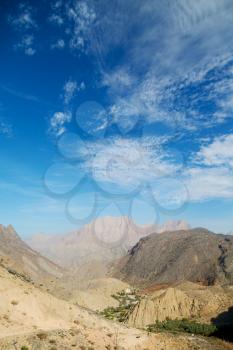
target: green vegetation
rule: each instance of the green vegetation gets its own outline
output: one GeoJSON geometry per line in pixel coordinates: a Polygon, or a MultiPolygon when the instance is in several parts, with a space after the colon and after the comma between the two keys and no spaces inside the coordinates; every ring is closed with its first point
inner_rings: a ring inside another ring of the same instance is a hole
{"type": "Polygon", "coordinates": [[[186,319],[178,320],[171,320],[167,319],[167,320],[161,322],[157,321],[157,322],[148,326],[147,327],[147,331],[152,332],[170,331],[171,332],[185,332],[194,334],[198,335],[207,336],[213,335],[216,331],[217,329],[215,325],[209,324],[198,323],[198,322],[186,319]]]}
{"type": "Polygon", "coordinates": [[[21,349],[22,350],[28,350],[30,349],[26,346],[22,346],[21,349]]]}
{"type": "Polygon", "coordinates": [[[127,321],[129,317],[130,314],[141,299],[141,296],[138,295],[134,289],[133,290],[129,289],[130,290],[125,290],[117,293],[117,294],[111,296],[118,301],[119,305],[120,306],[114,307],[108,307],[101,312],[99,313],[103,316],[108,319],[117,321],[122,323],[127,321]]]}

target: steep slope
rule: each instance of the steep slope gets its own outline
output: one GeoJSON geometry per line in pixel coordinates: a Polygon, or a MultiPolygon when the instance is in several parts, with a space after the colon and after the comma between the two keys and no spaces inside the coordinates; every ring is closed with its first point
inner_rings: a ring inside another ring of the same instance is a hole
{"type": "Polygon", "coordinates": [[[135,307],[130,316],[128,323],[133,326],[142,328],[149,324],[152,324],[156,321],[163,321],[167,319],[179,319],[188,318],[195,319],[201,322],[210,323],[212,319],[216,317],[223,312],[228,310],[232,306],[233,291],[233,287],[209,286],[203,286],[190,282],[182,282],[184,283],[174,285],[167,288],[162,288],[146,294],[135,307]]]}
{"type": "Polygon", "coordinates": [[[41,255],[32,249],[24,242],[20,238],[12,226],[5,227],[2,225],[0,225],[0,262],[1,266],[6,267],[12,274],[16,274],[21,275],[22,278],[29,279],[37,283],[52,282],[50,281],[63,277],[64,270],[41,255]]]}
{"type": "MultiPolygon", "coordinates": [[[[55,235],[53,236],[41,235],[43,234],[36,235],[30,238],[27,242],[31,247],[58,264],[62,266],[72,267],[76,267],[77,265],[89,263],[90,261],[109,262],[121,257],[125,255],[130,248],[139,241],[139,239],[146,236],[152,232],[164,232],[164,227],[163,225],[145,226],[139,226],[127,217],[99,217],[79,230],[62,236],[55,235]]],[[[184,221],[170,221],[164,225],[166,226],[171,230],[180,228],[185,229],[189,227],[184,221]]]]}
{"type": "Polygon", "coordinates": [[[163,235],[153,234],[141,239],[117,265],[112,274],[116,277],[124,280],[132,284],[149,286],[158,283],[170,283],[187,280],[194,282],[201,282],[205,284],[224,283],[228,284],[233,282],[233,237],[225,235],[218,235],[201,228],[189,230],[162,233],[163,235]]]}

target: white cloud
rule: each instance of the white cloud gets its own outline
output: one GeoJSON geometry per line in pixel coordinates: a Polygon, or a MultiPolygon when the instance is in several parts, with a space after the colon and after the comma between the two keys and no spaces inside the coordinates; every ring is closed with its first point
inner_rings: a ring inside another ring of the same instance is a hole
{"type": "Polygon", "coordinates": [[[168,160],[168,156],[172,156],[169,151],[163,151],[163,145],[167,140],[161,137],[145,137],[141,139],[127,139],[118,137],[106,140],[102,140],[95,142],[85,142],[85,150],[78,150],[79,156],[83,154],[86,157],[83,159],[84,167],[94,178],[98,182],[105,182],[114,183],[115,185],[130,186],[135,186],[135,184],[144,184],[145,182],[152,181],[160,177],[175,174],[180,168],[180,164],[176,164],[172,159],[168,160]]]}
{"type": "Polygon", "coordinates": [[[199,201],[217,199],[223,198],[228,199],[233,199],[233,172],[226,167],[211,167],[207,168],[203,167],[195,167],[187,170],[186,174],[187,178],[183,180],[188,189],[189,195],[191,201],[199,201]]]}
{"type": "Polygon", "coordinates": [[[37,28],[38,30],[38,26],[33,16],[33,8],[23,3],[19,5],[18,9],[18,13],[14,16],[9,16],[9,22],[14,29],[18,32],[20,33],[20,37],[19,42],[15,45],[14,46],[15,49],[19,49],[23,51],[24,51],[25,54],[29,56],[33,56],[36,52],[35,46],[34,43],[34,33],[37,28]]]}
{"type": "Polygon", "coordinates": [[[24,35],[19,43],[16,45],[15,46],[16,49],[20,49],[24,51],[25,54],[29,56],[33,56],[36,52],[35,48],[34,47],[34,35],[32,34],[24,35]]]}
{"type": "Polygon", "coordinates": [[[0,120],[0,135],[3,135],[7,137],[12,137],[13,135],[13,129],[11,125],[10,124],[0,120]]]}
{"type": "Polygon", "coordinates": [[[228,134],[230,135],[225,135],[218,137],[215,138],[213,142],[207,145],[202,146],[196,157],[197,161],[207,166],[229,166],[233,168],[233,134],[228,134]]]}
{"type": "Polygon", "coordinates": [[[114,102],[110,109],[111,113],[115,120],[127,119],[132,120],[142,115],[148,124],[157,121],[161,121],[182,131],[189,130],[197,130],[201,127],[206,129],[228,121],[233,116],[232,112],[233,100],[233,75],[230,56],[226,56],[220,60],[214,60],[205,65],[199,67],[181,77],[166,76],[158,78],[153,72],[149,72],[140,80],[132,80],[129,86],[125,86],[123,90],[114,86],[119,85],[115,76],[118,70],[114,71],[108,75],[108,82],[110,86],[110,94],[113,95],[114,102]]]}
{"type": "Polygon", "coordinates": [[[85,41],[87,40],[95,20],[96,16],[94,9],[85,1],[74,1],[73,6],[67,7],[67,14],[68,18],[71,22],[71,32],[70,47],[73,49],[79,49],[83,50],[85,45],[85,41]]]}
{"type": "Polygon", "coordinates": [[[85,85],[84,82],[81,82],[79,86],[76,81],[69,79],[65,84],[63,89],[64,91],[64,102],[65,104],[69,104],[71,100],[75,97],[75,95],[78,91],[83,90],[85,89],[85,85]]]}
{"type": "Polygon", "coordinates": [[[219,198],[233,198],[233,133],[228,135],[224,135],[217,137],[211,142],[206,145],[202,145],[200,149],[193,157],[192,162],[183,174],[183,179],[189,191],[191,200],[198,201],[219,198]]]}
{"type": "Polygon", "coordinates": [[[49,18],[48,20],[52,23],[56,24],[57,25],[61,26],[64,22],[63,18],[59,15],[57,14],[52,14],[49,18]]]}
{"type": "Polygon", "coordinates": [[[68,104],[75,95],[78,89],[78,85],[76,81],[68,80],[65,84],[63,90],[64,88],[64,103],[67,104],[68,104]]]}
{"type": "Polygon", "coordinates": [[[92,28],[92,38],[89,43],[92,51],[96,56],[102,72],[102,83],[108,86],[114,112],[114,118],[134,118],[138,115],[144,116],[147,122],[158,120],[190,130],[198,129],[202,124],[202,127],[208,127],[225,122],[227,118],[231,117],[231,105],[233,98],[233,77],[226,64],[232,54],[233,40],[231,21],[232,4],[228,1],[209,1],[199,0],[194,3],[190,1],[179,1],[155,2],[147,1],[141,2],[136,0],[123,3],[113,11],[112,5],[95,4],[95,24],[92,28]],[[109,68],[106,58],[116,52],[120,59],[109,68]],[[204,104],[212,105],[206,115],[202,109],[204,104]],[[202,84],[203,79],[203,84],[200,91],[195,93],[198,84],[202,84]],[[189,87],[192,92],[189,96],[185,92],[189,87]],[[223,69],[224,74],[219,74],[218,70],[223,69]],[[216,104],[216,110],[213,114],[213,105],[216,104]],[[217,71],[212,73],[212,69],[217,71]]]}
{"type": "Polygon", "coordinates": [[[112,72],[103,72],[102,83],[105,86],[109,87],[113,93],[124,91],[128,89],[129,87],[132,88],[132,86],[135,81],[135,77],[133,76],[126,70],[122,67],[116,69],[112,72]]]}
{"type": "Polygon", "coordinates": [[[141,139],[134,139],[116,138],[95,142],[87,142],[85,145],[85,150],[77,149],[78,155],[84,157],[82,166],[87,172],[91,174],[96,182],[102,186],[106,184],[111,184],[110,190],[118,187],[129,189],[136,188],[140,185],[150,184],[152,193],[160,205],[175,208],[188,201],[194,202],[199,201],[217,199],[233,199],[233,169],[232,146],[232,134],[228,138],[224,139],[216,140],[210,144],[209,149],[202,147],[200,151],[195,154],[191,162],[184,164],[177,154],[170,151],[165,147],[169,139],[158,137],[144,137],[141,139]]]}
{"type": "Polygon", "coordinates": [[[23,3],[22,2],[19,6],[17,15],[15,16],[9,16],[9,20],[10,24],[18,30],[25,30],[35,28],[37,28],[37,24],[34,18],[33,17],[33,12],[32,7],[29,6],[23,3]]]}
{"type": "Polygon", "coordinates": [[[63,49],[65,46],[65,41],[63,39],[59,39],[55,42],[57,43],[52,44],[51,47],[53,49],[63,49]]]}
{"type": "Polygon", "coordinates": [[[83,51],[85,50],[86,43],[90,41],[91,36],[91,32],[93,28],[95,22],[96,16],[93,5],[90,1],[81,1],[73,0],[68,3],[64,4],[58,1],[52,5],[51,12],[52,12],[49,17],[49,21],[54,24],[58,25],[59,27],[63,26],[64,34],[68,37],[69,47],[75,50],[77,49],[83,51]]]}
{"type": "Polygon", "coordinates": [[[50,122],[50,124],[49,131],[54,135],[57,137],[64,133],[66,130],[66,124],[71,122],[72,118],[72,116],[70,112],[57,112],[51,117],[50,122]]]}

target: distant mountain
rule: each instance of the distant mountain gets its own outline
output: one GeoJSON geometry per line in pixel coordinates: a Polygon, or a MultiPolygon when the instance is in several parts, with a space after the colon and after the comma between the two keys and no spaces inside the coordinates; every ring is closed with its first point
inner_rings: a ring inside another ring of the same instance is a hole
{"type": "Polygon", "coordinates": [[[41,234],[32,236],[27,242],[31,247],[58,264],[64,266],[75,266],[93,261],[110,262],[125,255],[129,249],[133,247],[140,239],[155,231],[159,233],[168,228],[172,230],[189,228],[188,224],[182,221],[170,221],[164,225],[160,225],[146,226],[148,225],[139,226],[127,217],[99,217],[79,230],[65,235],[45,235],[41,234]]]}
{"type": "Polygon", "coordinates": [[[194,282],[200,282],[210,285],[215,283],[228,284],[233,282],[233,236],[227,235],[215,234],[205,229],[199,228],[188,230],[181,230],[173,232],[169,231],[160,235],[156,234],[152,234],[146,237],[142,238],[116,266],[112,274],[116,277],[126,281],[132,284],[150,286],[156,284],[170,283],[187,280],[194,282]]]}
{"type": "Polygon", "coordinates": [[[37,252],[33,250],[23,241],[21,239],[12,226],[10,225],[6,227],[0,224],[0,262],[1,266],[5,268],[13,274],[20,276],[23,278],[31,280],[35,282],[42,283],[48,280],[59,278],[63,275],[63,269],[58,266],[47,259],[37,252]]]}

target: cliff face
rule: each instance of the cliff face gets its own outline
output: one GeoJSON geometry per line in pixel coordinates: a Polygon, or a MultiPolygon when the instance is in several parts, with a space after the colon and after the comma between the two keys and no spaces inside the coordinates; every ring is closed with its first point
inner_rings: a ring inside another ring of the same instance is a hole
{"type": "Polygon", "coordinates": [[[144,327],[147,325],[152,324],[156,321],[165,321],[167,318],[172,319],[194,318],[202,322],[209,322],[220,313],[227,310],[232,304],[233,291],[231,287],[211,286],[202,286],[189,282],[185,282],[168,288],[163,288],[148,294],[141,299],[134,309],[129,318],[128,322],[131,326],[140,327],[144,327]]]}
{"type": "Polygon", "coordinates": [[[233,282],[233,236],[225,235],[218,235],[201,228],[196,229],[176,231],[174,232],[166,232],[160,235],[156,234],[152,234],[140,240],[118,264],[115,268],[113,275],[126,281],[132,284],[150,286],[157,283],[170,283],[187,280],[194,282],[201,282],[208,285],[218,283],[225,284],[229,284],[233,282]]]}

